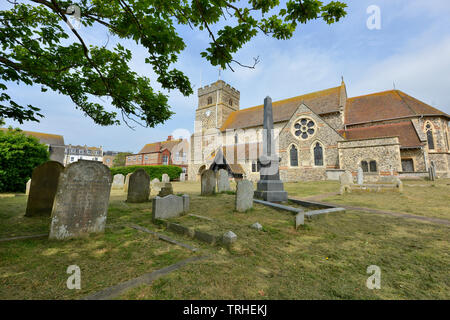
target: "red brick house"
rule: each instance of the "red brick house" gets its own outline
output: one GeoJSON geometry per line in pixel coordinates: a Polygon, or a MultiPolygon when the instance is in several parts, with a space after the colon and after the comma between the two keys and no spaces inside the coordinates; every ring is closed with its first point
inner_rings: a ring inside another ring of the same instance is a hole
{"type": "Polygon", "coordinates": [[[189,142],[185,139],[174,139],[169,135],[166,141],[156,142],[147,144],[136,154],[130,155],[126,157],[126,166],[139,165],[174,165],[182,168],[184,173],[187,171],[188,163],[189,142]]]}

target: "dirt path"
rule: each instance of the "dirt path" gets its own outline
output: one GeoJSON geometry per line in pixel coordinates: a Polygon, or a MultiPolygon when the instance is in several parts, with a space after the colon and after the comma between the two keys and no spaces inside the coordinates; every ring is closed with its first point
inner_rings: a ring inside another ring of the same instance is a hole
{"type": "Polygon", "coordinates": [[[316,195],[304,198],[296,198],[300,200],[313,201],[320,203],[345,208],[349,210],[354,210],[387,215],[409,219],[415,219],[428,222],[445,225],[450,225],[450,220],[437,218],[420,216],[408,213],[400,212],[389,211],[371,208],[353,206],[341,204],[336,204],[328,202],[320,202],[320,200],[333,196],[340,194],[332,191],[332,193],[328,193],[316,195]]]}

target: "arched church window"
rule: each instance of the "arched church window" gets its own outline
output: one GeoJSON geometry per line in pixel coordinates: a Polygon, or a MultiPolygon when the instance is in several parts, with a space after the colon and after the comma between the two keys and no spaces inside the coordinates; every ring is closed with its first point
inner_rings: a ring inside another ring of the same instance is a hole
{"type": "Polygon", "coordinates": [[[208,97],[207,104],[209,104],[207,105],[212,104],[212,97],[208,97]]]}
{"type": "Polygon", "coordinates": [[[315,166],[323,166],[323,149],[319,142],[317,142],[314,148],[314,162],[315,166]]]}
{"type": "Polygon", "coordinates": [[[369,170],[368,166],[368,162],[366,161],[361,161],[361,167],[363,171],[364,172],[368,172],[369,170]]]}
{"type": "Polygon", "coordinates": [[[377,172],[377,164],[375,160],[373,160],[369,162],[369,166],[370,172],[377,172]]]}
{"type": "Polygon", "coordinates": [[[434,148],[433,132],[433,128],[431,127],[431,123],[428,122],[425,126],[425,130],[427,131],[427,135],[428,149],[433,150],[434,148]]]}
{"type": "Polygon", "coordinates": [[[317,131],[316,124],[312,119],[306,118],[300,118],[299,120],[294,123],[292,131],[295,136],[300,140],[304,140],[308,139],[313,136],[316,132],[317,131]]]}
{"type": "Polygon", "coordinates": [[[298,154],[297,149],[293,144],[290,149],[290,166],[294,167],[298,166],[298,154]]]}

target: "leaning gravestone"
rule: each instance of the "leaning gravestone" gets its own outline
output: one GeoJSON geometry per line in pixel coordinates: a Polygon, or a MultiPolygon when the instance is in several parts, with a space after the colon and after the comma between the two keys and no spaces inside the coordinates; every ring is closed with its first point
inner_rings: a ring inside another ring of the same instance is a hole
{"type": "Polygon", "coordinates": [[[42,215],[49,216],[51,215],[54,200],[57,189],[59,177],[64,168],[59,162],[53,161],[48,161],[37,167],[33,170],[25,216],[29,217],[42,215]]]}
{"type": "Polygon", "coordinates": [[[26,195],[29,195],[31,183],[31,179],[29,179],[26,184],[26,195]]]}
{"type": "Polygon", "coordinates": [[[164,173],[162,176],[162,182],[166,183],[170,182],[170,178],[168,174],[164,173]]]}
{"type": "Polygon", "coordinates": [[[132,173],[128,173],[125,178],[124,189],[123,187],[124,192],[128,193],[126,192],[128,192],[129,182],[129,177],[130,177],[132,173]]]}
{"type": "Polygon", "coordinates": [[[218,172],[217,177],[217,190],[220,194],[220,192],[229,191],[231,190],[230,186],[228,173],[226,170],[222,169],[221,168],[218,172]]]}
{"type": "Polygon", "coordinates": [[[216,184],[216,176],[214,171],[209,169],[203,172],[201,176],[201,195],[210,195],[215,194],[216,184]]]}
{"type": "Polygon", "coordinates": [[[364,181],[363,171],[361,167],[358,167],[357,174],[357,183],[358,185],[362,185],[364,181]]]}
{"type": "Polygon", "coordinates": [[[105,229],[112,179],[110,169],[105,165],[96,161],[81,160],[68,165],[59,176],[58,185],[52,211],[52,218],[49,238],[61,240],[71,238],[81,237],[93,233],[102,233],[105,229]]]}
{"type": "Polygon", "coordinates": [[[127,202],[134,203],[139,203],[148,201],[150,193],[150,177],[144,169],[138,169],[129,177],[129,181],[127,198],[127,202]]]}
{"type": "Polygon", "coordinates": [[[124,179],[125,177],[121,174],[117,174],[113,176],[112,189],[123,189],[124,187],[124,179]]]}
{"type": "Polygon", "coordinates": [[[253,185],[251,181],[247,180],[241,180],[237,182],[235,202],[235,209],[240,212],[244,212],[249,209],[253,207],[253,198],[254,194],[253,185]]]}
{"type": "Polygon", "coordinates": [[[154,221],[157,219],[166,219],[180,216],[184,212],[189,210],[189,195],[177,196],[172,194],[164,197],[158,197],[153,198],[152,209],[152,220],[154,221]]]}

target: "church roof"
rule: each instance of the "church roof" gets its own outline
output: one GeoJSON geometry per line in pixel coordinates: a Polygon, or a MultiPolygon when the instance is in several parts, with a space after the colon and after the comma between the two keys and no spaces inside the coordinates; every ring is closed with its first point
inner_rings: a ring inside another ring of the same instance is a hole
{"type": "Polygon", "coordinates": [[[375,125],[368,127],[362,127],[352,128],[345,130],[340,130],[340,133],[343,134],[346,139],[351,140],[356,140],[374,138],[389,137],[398,136],[401,147],[418,147],[422,145],[420,139],[411,120],[396,123],[392,123],[379,125],[375,125]]]}
{"type": "MultiPolygon", "coordinates": [[[[322,114],[339,111],[340,92],[341,86],[340,86],[324,90],[302,95],[287,99],[276,101],[272,103],[273,109],[273,117],[274,123],[279,122],[286,121],[290,119],[292,115],[298,107],[300,103],[304,103],[317,114],[322,114]]],[[[257,106],[232,112],[220,129],[222,131],[229,129],[237,129],[264,125],[263,124],[263,119],[264,105],[259,105],[257,106]]]]}
{"type": "Polygon", "coordinates": [[[369,122],[389,119],[423,115],[427,115],[444,116],[450,119],[450,116],[443,112],[425,103],[418,100],[399,90],[392,90],[360,96],[347,99],[345,114],[345,125],[369,122]]]}

